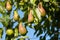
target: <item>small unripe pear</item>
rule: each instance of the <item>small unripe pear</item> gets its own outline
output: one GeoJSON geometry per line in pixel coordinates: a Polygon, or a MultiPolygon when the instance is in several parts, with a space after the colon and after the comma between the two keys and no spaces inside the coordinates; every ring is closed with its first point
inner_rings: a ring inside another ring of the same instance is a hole
{"type": "Polygon", "coordinates": [[[12,8],[12,7],[9,1],[8,0],[6,4],[6,8],[9,12],[12,8]]]}
{"type": "Polygon", "coordinates": [[[43,16],[43,18],[46,14],[46,12],[42,5],[42,3],[41,1],[38,5],[39,11],[41,12],[41,16],[43,16]]]}
{"type": "Polygon", "coordinates": [[[33,22],[34,19],[33,14],[33,10],[30,10],[29,14],[28,15],[28,22],[33,22]]]}
{"type": "Polygon", "coordinates": [[[26,28],[23,26],[22,22],[20,22],[19,27],[19,31],[21,35],[25,35],[27,32],[26,28]]]}
{"type": "Polygon", "coordinates": [[[15,28],[14,33],[15,31],[14,36],[17,37],[18,35],[18,28],[15,28]]]}
{"type": "Polygon", "coordinates": [[[13,30],[11,29],[7,29],[6,34],[8,35],[12,35],[13,34],[13,30]]]}
{"type": "Polygon", "coordinates": [[[18,21],[17,20],[19,19],[17,11],[14,11],[14,20],[18,21]]]}

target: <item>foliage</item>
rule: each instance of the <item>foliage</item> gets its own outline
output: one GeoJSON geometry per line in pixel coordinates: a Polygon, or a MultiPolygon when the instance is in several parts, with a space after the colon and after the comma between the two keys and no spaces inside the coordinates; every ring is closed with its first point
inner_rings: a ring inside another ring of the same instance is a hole
{"type": "MultiPolygon", "coordinates": [[[[18,37],[18,36],[23,36],[24,37],[23,39],[22,38],[20,40],[26,40],[24,38],[27,38],[27,37],[25,37],[26,34],[24,36],[20,34],[18,29],[19,29],[19,23],[22,22],[22,24],[24,23],[24,26],[26,30],[27,25],[29,27],[35,30],[34,36],[38,32],[38,34],[36,36],[39,36],[40,34],[42,34],[43,31],[45,32],[47,30],[47,33],[45,34],[45,35],[43,39],[42,38],[40,38],[41,40],[45,40],[45,36],[46,36],[46,34],[49,34],[51,36],[52,34],[54,34],[54,37],[51,38],[51,40],[57,40],[58,39],[58,35],[60,32],[59,32],[59,29],[60,29],[60,14],[59,13],[60,12],[60,1],[59,0],[4,0],[2,1],[2,0],[0,0],[0,14],[2,14],[2,17],[0,17],[0,22],[3,24],[4,27],[6,27],[6,31],[7,31],[7,29],[12,29],[14,33],[12,35],[6,35],[6,40],[11,40],[12,39],[12,40],[15,39],[16,37],[18,37]],[[18,10],[20,10],[24,12],[24,15],[23,15],[24,17],[22,18],[20,17],[20,15],[18,15],[18,10]],[[15,28],[12,28],[15,22],[18,22],[18,25],[15,28]],[[14,11],[13,14],[14,17],[10,18],[11,14],[12,11],[14,11]],[[14,10],[13,8],[15,8],[14,10]],[[30,16],[28,16],[30,14],[30,16]],[[32,24],[34,24],[34,26],[32,24]],[[7,3],[7,2],[9,2],[7,3]],[[17,19],[15,20],[15,19],[17,19]],[[30,21],[28,22],[28,21],[30,21]],[[56,30],[55,29],[56,28],[56,30]],[[17,12],[16,11],[17,11],[17,12]],[[39,31],[39,32],[38,31],[39,31]]],[[[0,31],[0,34],[2,35],[2,32],[0,31]]],[[[27,31],[27,33],[29,32],[27,31]]],[[[24,28],[21,28],[24,29],[24,28]]],[[[2,30],[2,29],[1,29],[2,30]]]]}

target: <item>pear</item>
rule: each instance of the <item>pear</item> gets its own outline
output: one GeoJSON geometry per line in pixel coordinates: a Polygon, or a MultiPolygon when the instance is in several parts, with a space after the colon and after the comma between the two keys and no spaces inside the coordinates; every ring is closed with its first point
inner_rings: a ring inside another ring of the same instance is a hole
{"type": "Polygon", "coordinates": [[[8,35],[12,35],[13,34],[13,30],[11,29],[7,29],[6,34],[8,35]]]}
{"type": "Polygon", "coordinates": [[[6,8],[9,12],[12,8],[12,7],[9,1],[7,1],[6,4],[6,8]]]}
{"type": "Polygon", "coordinates": [[[21,35],[25,35],[27,32],[26,28],[23,26],[22,22],[20,22],[19,25],[19,31],[21,35]]]}
{"type": "Polygon", "coordinates": [[[15,28],[14,33],[15,31],[14,36],[17,37],[18,35],[18,28],[15,28]]]}
{"type": "Polygon", "coordinates": [[[34,20],[33,14],[33,10],[30,10],[29,14],[28,15],[28,22],[33,22],[34,20]]]}
{"type": "Polygon", "coordinates": [[[38,5],[39,11],[41,12],[41,16],[43,16],[43,18],[46,14],[46,12],[42,5],[42,3],[41,1],[38,5]]]}
{"type": "Polygon", "coordinates": [[[17,11],[14,11],[14,17],[13,17],[16,22],[18,19],[19,19],[17,11]]]}

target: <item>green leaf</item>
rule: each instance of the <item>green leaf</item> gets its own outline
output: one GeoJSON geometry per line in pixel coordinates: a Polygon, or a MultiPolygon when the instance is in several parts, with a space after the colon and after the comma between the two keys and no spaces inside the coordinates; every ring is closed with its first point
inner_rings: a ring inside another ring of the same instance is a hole
{"type": "Polygon", "coordinates": [[[6,9],[2,6],[0,4],[0,11],[3,15],[4,14],[6,13],[6,9]]]}
{"type": "Polygon", "coordinates": [[[10,19],[9,15],[2,17],[3,22],[2,20],[2,22],[4,26],[8,26],[8,23],[10,19]]]}
{"type": "Polygon", "coordinates": [[[42,0],[45,2],[49,2],[49,0],[42,0]]]}

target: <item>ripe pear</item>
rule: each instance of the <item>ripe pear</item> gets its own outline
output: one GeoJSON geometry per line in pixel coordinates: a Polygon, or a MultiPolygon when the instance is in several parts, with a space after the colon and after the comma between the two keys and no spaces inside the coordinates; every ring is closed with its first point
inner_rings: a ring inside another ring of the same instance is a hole
{"type": "Polygon", "coordinates": [[[43,18],[46,14],[46,12],[42,5],[42,3],[41,1],[38,5],[39,11],[41,12],[41,16],[43,16],[43,18]]]}
{"type": "Polygon", "coordinates": [[[7,1],[6,4],[6,8],[9,12],[12,8],[12,7],[9,1],[7,1]]]}
{"type": "Polygon", "coordinates": [[[28,22],[33,22],[34,20],[33,14],[33,10],[30,10],[29,14],[28,15],[28,22]]]}
{"type": "Polygon", "coordinates": [[[25,35],[27,32],[26,28],[23,26],[22,22],[20,22],[19,27],[19,31],[21,35],[25,35]]]}
{"type": "Polygon", "coordinates": [[[13,16],[14,20],[18,21],[17,20],[19,19],[17,11],[14,11],[14,18],[13,16]]]}

